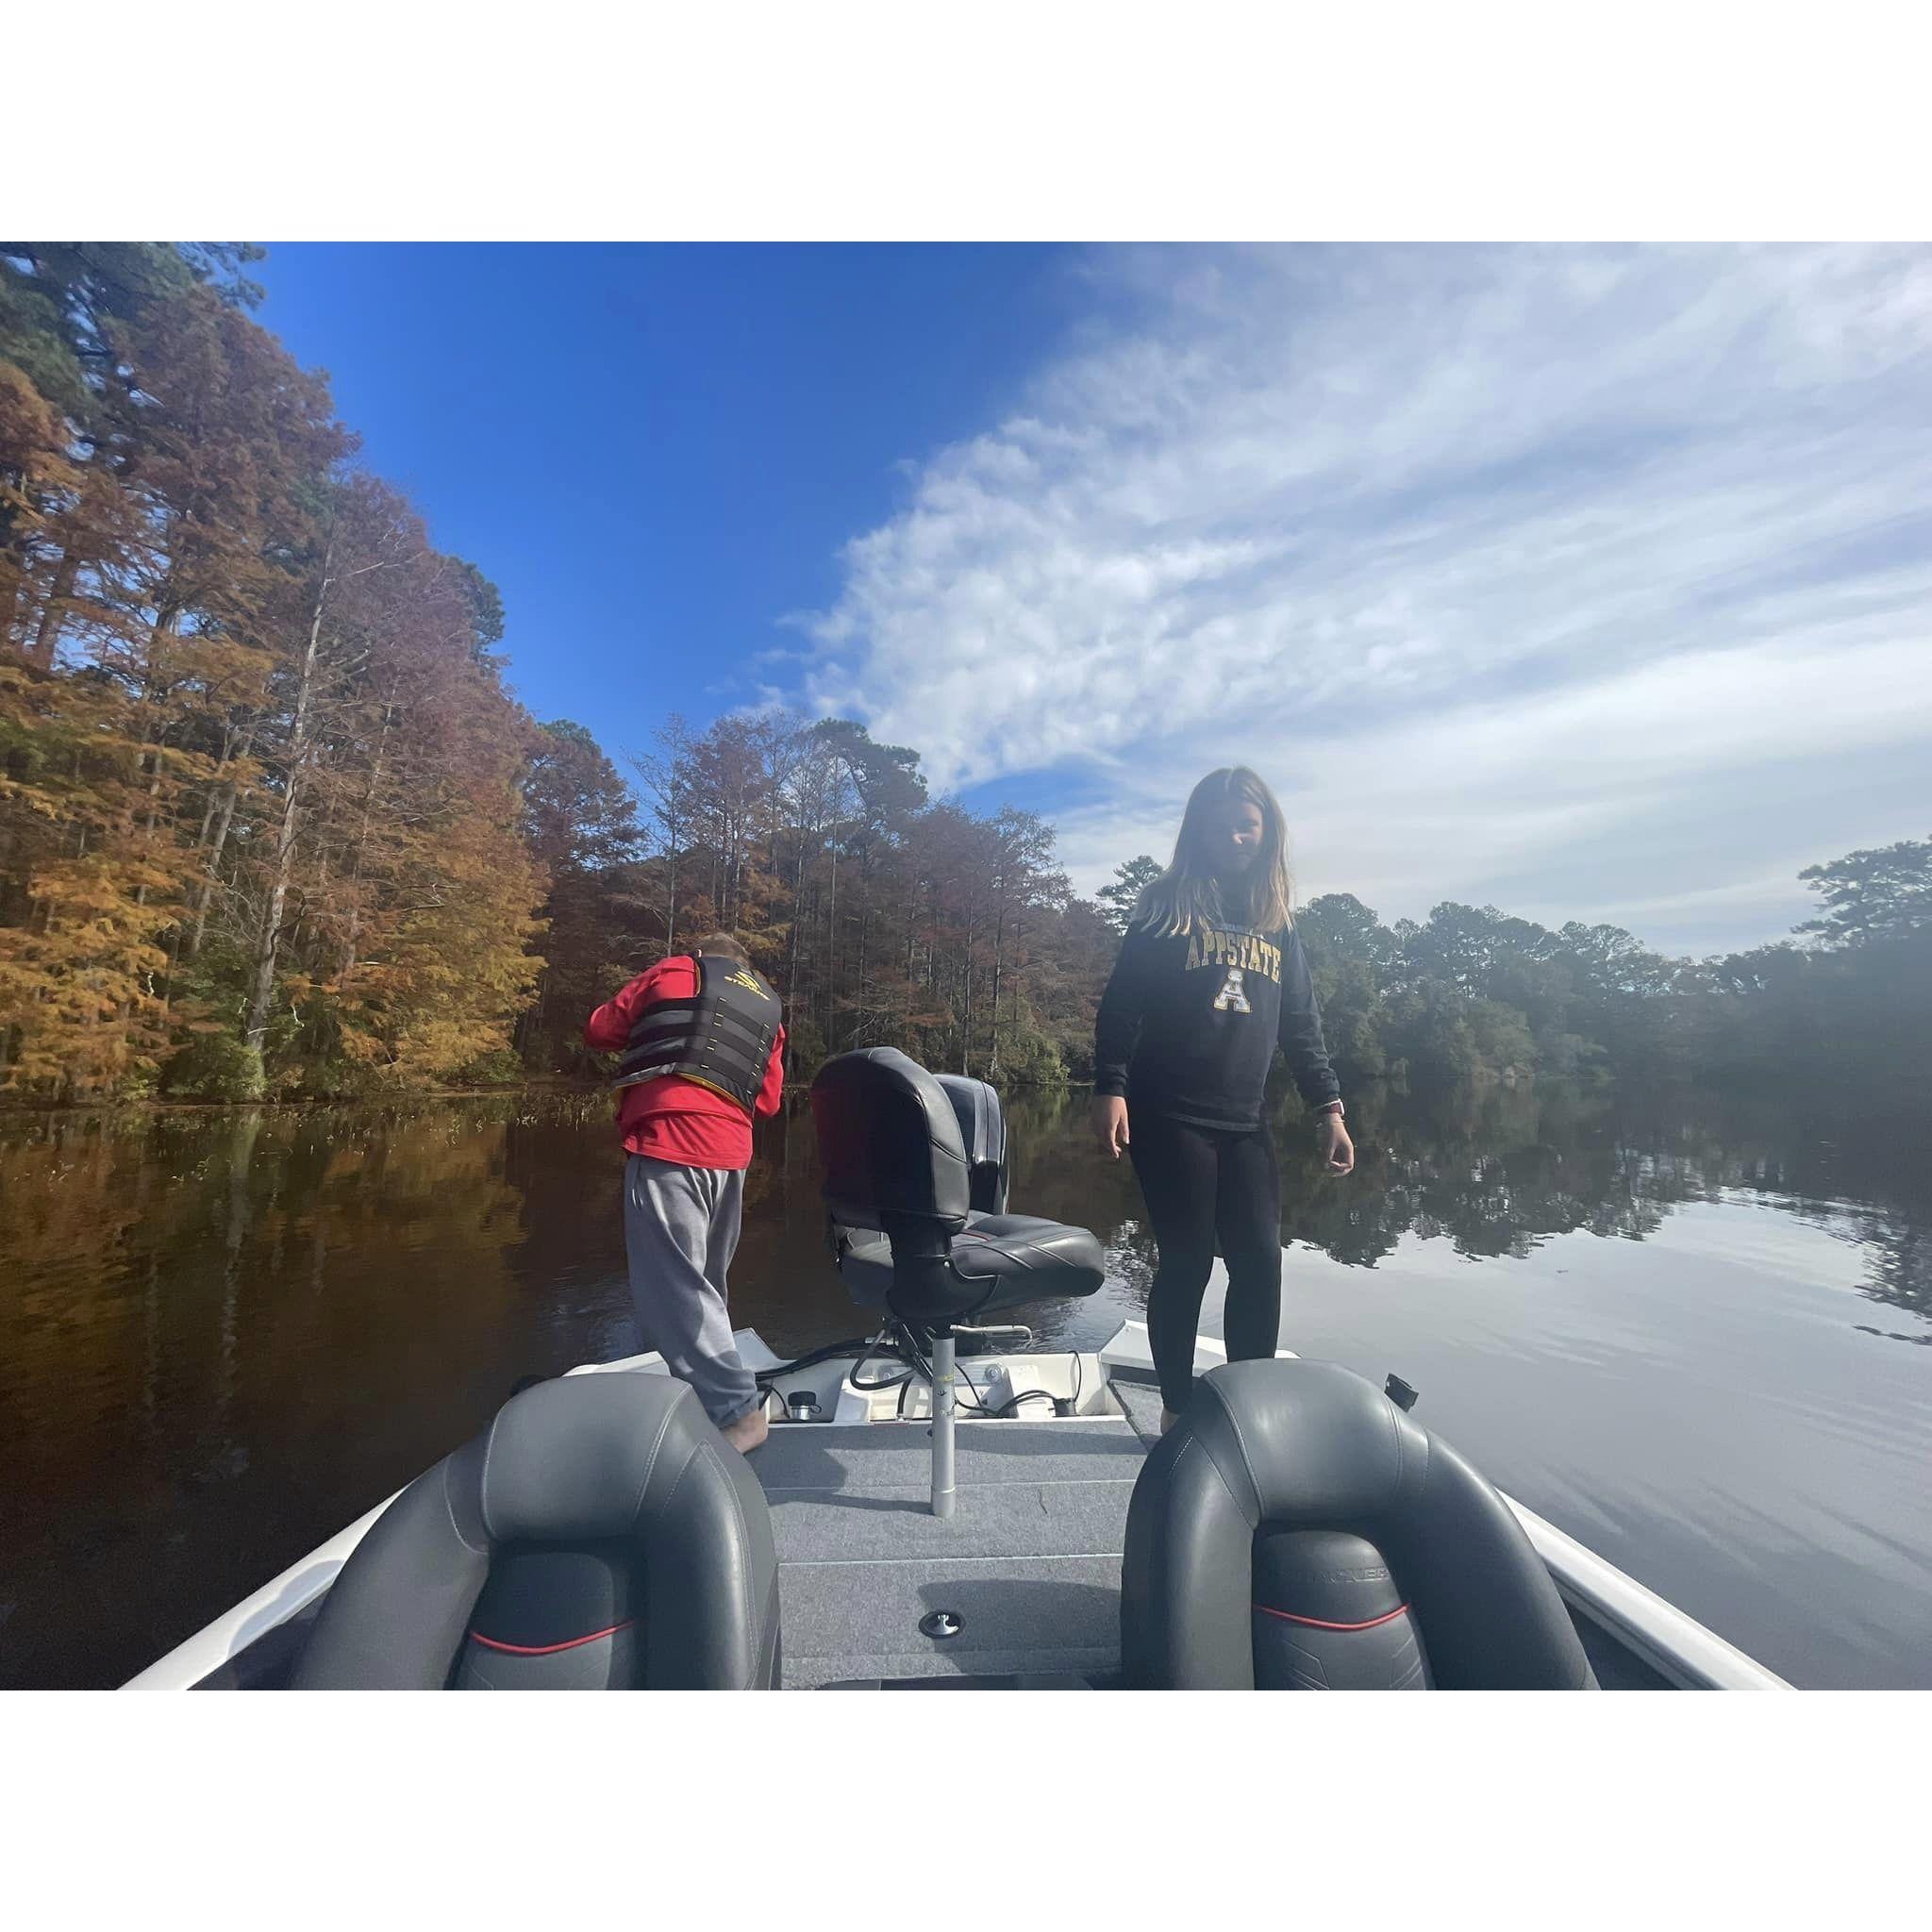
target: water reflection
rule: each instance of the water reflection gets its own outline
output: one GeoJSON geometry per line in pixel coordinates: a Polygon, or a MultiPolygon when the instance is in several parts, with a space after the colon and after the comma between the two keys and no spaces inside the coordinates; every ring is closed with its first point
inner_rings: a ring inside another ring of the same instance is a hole
{"type": "MultiPolygon", "coordinates": [[[[479,1427],[517,1378],[633,1348],[617,1202],[618,1157],[602,1094],[367,1109],[275,1108],[11,1120],[0,1124],[0,1438],[9,1493],[0,1535],[0,1685],[117,1682],[479,1427]]],[[[1322,1174],[1293,1108],[1282,1117],[1283,1240],[1370,1270],[1412,1237],[1477,1262],[1522,1258],[1564,1235],[1642,1241],[1685,1204],[1755,1198],[1848,1243],[1864,1271],[1859,1293],[1887,1310],[1861,1332],[1922,1346],[1932,1341],[1925,1181],[1909,1168],[1910,1135],[1870,1132],[1863,1150],[1775,1109],[1694,1115],[1557,1090],[1500,1091],[1425,1105],[1369,1094],[1351,1098],[1359,1169],[1343,1184],[1322,1174]]],[[[1042,1338],[1091,1345],[1143,1299],[1154,1258],[1130,1166],[1103,1161],[1086,1136],[1084,1094],[1021,1095],[1010,1102],[1014,1208],[1091,1225],[1109,1247],[1108,1293],[1030,1316],[1042,1338]]],[[[759,1129],[734,1283],[734,1311],[782,1351],[803,1350],[858,1325],[826,1257],[809,1113],[793,1108],[759,1129]]]]}
{"type": "MultiPolygon", "coordinates": [[[[1857,1247],[1866,1261],[1862,1295],[1932,1323],[1932,1179],[1910,1151],[1924,1141],[1923,1124],[1868,1123],[1857,1141],[1790,1110],[1765,1107],[1648,1107],[1562,1087],[1520,1087],[1421,1099],[1369,1091],[1350,1100],[1357,1171],[1342,1182],[1326,1175],[1291,1099],[1274,1121],[1283,1174],[1283,1241],[1319,1250],[1341,1264],[1373,1269],[1407,1236],[1441,1241],[1470,1259],[1524,1258],[1557,1237],[1577,1233],[1642,1241],[1680,1207],[1742,1195],[1768,1203],[1857,1247]]],[[[1016,1208],[1091,1224],[1109,1241],[1127,1276],[1151,1274],[1154,1252],[1129,1167],[1102,1161],[1086,1143],[1084,1095],[1018,1096],[1008,1108],[1020,1153],[1013,1193],[1016,1208]]],[[[1932,1343],[1932,1330],[1897,1335],[1897,1340],[1932,1343]]]]}

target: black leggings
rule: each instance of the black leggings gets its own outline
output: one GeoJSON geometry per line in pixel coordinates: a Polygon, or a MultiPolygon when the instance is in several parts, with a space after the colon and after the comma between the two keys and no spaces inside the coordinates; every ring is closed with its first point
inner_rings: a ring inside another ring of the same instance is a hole
{"type": "Polygon", "coordinates": [[[1265,1124],[1246,1132],[1203,1129],[1161,1118],[1130,1114],[1129,1152],[1147,1208],[1159,1259],[1147,1307],[1150,1343],[1165,1407],[1178,1415],[1188,1404],[1193,1386],[1193,1357],[1201,1307],[1218,1241],[1229,1273],[1223,1328],[1229,1360],[1271,1358],[1278,1342],[1281,1267],[1278,1172],[1271,1132],[1265,1124]]]}

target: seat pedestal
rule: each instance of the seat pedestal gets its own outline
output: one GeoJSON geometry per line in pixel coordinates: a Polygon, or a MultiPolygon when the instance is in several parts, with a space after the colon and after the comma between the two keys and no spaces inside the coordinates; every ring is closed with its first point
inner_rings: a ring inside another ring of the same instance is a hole
{"type": "Polygon", "coordinates": [[[930,1506],[936,1518],[951,1518],[956,1506],[956,1436],[955,1339],[949,1328],[935,1337],[933,1361],[934,1366],[930,1506]]]}

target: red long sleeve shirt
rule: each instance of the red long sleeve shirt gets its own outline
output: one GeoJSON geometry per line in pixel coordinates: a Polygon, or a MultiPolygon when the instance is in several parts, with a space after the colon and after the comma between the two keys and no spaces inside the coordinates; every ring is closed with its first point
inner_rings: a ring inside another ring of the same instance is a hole
{"type": "MultiPolygon", "coordinates": [[[[721,1170],[741,1170],[749,1166],[752,1150],[751,1119],[733,1101],[690,1079],[671,1074],[621,1089],[618,1124],[626,1151],[675,1164],[721,1170]]],[[[658,999],[691,1000],[698,994],[697,964],[691,956],[673,956],[647,969],[591,1014],[585,1027],[585,1042],[596,1052],[617,1052],[625,1046],[638,1009],[658,999]]],[[[759,1118],[776,1113],[782,1095],[785,1031],[779,1026],[754,1110],[759,1118]]]]}

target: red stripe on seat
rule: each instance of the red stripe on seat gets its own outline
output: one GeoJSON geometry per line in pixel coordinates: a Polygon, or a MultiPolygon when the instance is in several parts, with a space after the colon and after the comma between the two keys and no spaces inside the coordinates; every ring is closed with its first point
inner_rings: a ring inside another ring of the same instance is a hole
{"type": "Polygon", "coordinates": [[[559,1642],[539,1646],[525,1646],[493,1640],[474,1631],[469,1632],[470,1640],[495,1651],[515,1655],[531,1657],[554,1654],[610,1637],[633,1625],[635,1619],[629,1619],[608,1628],[559,1642]]]}
{"type": "Polygon", "coordinates": [[[1409,1607],[1405,1603],[1385,1614],[1361,1623],[1339,1623],[1304,1617],[1256,1603],[1253,1607],[1274,1617],[1310,1627],[1344,1631],[1368,1629],[1385,1624],[1405,1613],[1409,1607]]]}

